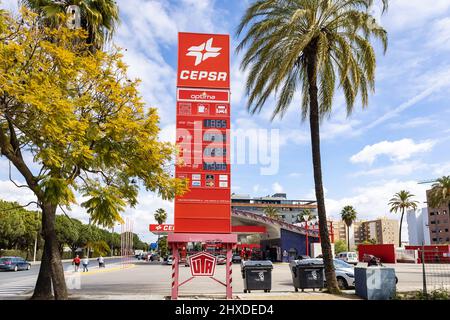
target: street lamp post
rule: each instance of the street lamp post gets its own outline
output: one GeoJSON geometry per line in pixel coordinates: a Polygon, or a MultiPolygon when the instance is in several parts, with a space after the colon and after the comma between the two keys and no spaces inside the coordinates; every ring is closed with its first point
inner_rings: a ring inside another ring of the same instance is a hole
{"type": "Polygon", "coordinates": [[[308,226],[308,221],[310,217],[308,216],[310,215],[303,215],[303,219],[305,223],[306,237],[306,255],[309,256],[309,243],[308,226]]]}

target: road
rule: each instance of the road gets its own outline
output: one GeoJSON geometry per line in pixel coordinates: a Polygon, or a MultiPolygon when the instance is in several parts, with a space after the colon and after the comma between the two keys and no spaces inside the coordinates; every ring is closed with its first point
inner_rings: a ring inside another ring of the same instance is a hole
{"type": "MultiPolygon", "coordinates": [[[[30,270],[26,271],[10,272],[6,272],[4,271],[0,272],[0,297],[6,297],[13,296],[27,292],[33,289],[36,282],[39,271],[40,263],[32,265],[30,270]]],[[[120,262],[122,258],[105,258],[105,264],[116,264],[120,262]]],[[[65,261],[63,263],[63,267],[66,272],[72,271],[73,267],[70,261],[65,261]]],[[[98,264],[96,259],[90,259],[90,269],[94,270],[98,269],[98,264]]]]}
{"type": "MultiPolygon", "coordinates": [[[[70,264],[65,264],[66,270],[66,280],[70,288],[69,292],[72,298],[87,299],[119,299],[123,300],[144,299],[163,299],[170,295],[171,271],[171,266],[156,263],[133,260],[123,268],[119,259],[108,262],[107,268],[99,270],[96,266],[88,273],[73,273],[70,264]]],[[[38,269],[34,268],[33,274],[25,272],[11,273],[0,273],[0,297],[12,297],[19,292],[23,292],[25,287],[32,288],[36,280],[38,269]],[[6,280],[6,285],[2,283],[6,280]],[[5,291],[7,287],[9,291],[5,291]]],[[[196,296],[200,298],[206,296],[223,296],[225,291],[223,286],[209,278],[197,278],[187,283],[180,288],[180,296],[196,296]]],[[[421,265],[407,264],[398,264],[396,265],[387,265],[395,268],[399,282],[397,287],[398,291],[422,290],[422,278],[421,265]]],[[[272,273],[272,289],[271,294],[285,294],[294,292],[290,270],[286,263],[275,264],[272,273]]],[[[233,293],[243,295],[243,282],[239,264],[233,264],[233,293]]],[[[225,282],[225,266],[219,264],[216,268],[216,279],[225,282]]],[[[190,278],[190,268],[180,265],[180,281],[184,281],[190,278]]],[[[450,274],[447,274],[445,280],[450,285],[450,274]]],[[[354,290],[348,290],[347,293],[354,293],[354,290]]],[[[450,271],[450,266],[446,269],[450,271]]],[[[430,267],[430,272],[434,271],[430,267]]]]}

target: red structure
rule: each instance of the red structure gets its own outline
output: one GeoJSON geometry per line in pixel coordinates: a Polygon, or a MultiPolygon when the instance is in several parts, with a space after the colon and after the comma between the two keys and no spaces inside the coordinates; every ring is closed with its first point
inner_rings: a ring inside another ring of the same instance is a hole
{"type": "Polygon", "coordinates": [[[360,244],[362,245],[358,245],[358,249],[359,261],[363,261],[364,254],[372,255],[380,258],[382,263],[396,263],[396,259],[395,244],[384,244],[368,245],[364,245],[360,244]]]}
{"type": "Polygon", "coordinates": [[[176,232],[183,233],[231,233],[231,202],[230,185],[231,181],[230,170],[230,138],[229,134],[230,122],[229,35],[221,35],[185,33],[179,33],[179,49],[178,58],[176,142],[179,150],[176,168],[176,177],[188,180],[190,190],[182,196],[176,197],[175,202],[175,220],[176,232]]]}
{"type": "Polygon", "coordinates": [[[189,183],[189,192],[175,198],[175,219],[174,233],[168,234],[168,242],[172,249],[173,258],[172,273],[172,299],[177,299],[179,287],[198,276],[207,276],[225,286],[227,299],[232,299],[232,249],[237,240],[237,234],[231,234],[231,199],[230,186],[231,182],[230,157],[230,71],[229,36],[213,34],[179,33],[177,87],[176,126],[176,142],[179,152],[175,169],[176,178],[186,179],[189,183]],[[215,269],[211,260],[211,255],[204,253],[195,256],[195,266],[191,265],[192,277],[179,284],[180,248],[185,248],[188,242],[221,243],[226,251],[226,283],[222,282],[213,277],[215,269]]]}
{"type": "Polygon", "coordinates": [[[419,264],[422,260],[422,253],[424,258],[425,263],[450,263],[450,245],[430,245],[426,246],[405,246],[405,250],[418,250],[419,264]]]}

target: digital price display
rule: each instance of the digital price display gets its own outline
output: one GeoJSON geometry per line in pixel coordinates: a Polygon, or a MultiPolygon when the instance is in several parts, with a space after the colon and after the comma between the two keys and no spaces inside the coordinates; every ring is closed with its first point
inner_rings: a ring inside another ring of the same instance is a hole
{"type": "Polygon", "coordinates": [[[227,120],[206,119],[205,119],[203,121],[203,126],[208,129],[211,128],[223,129],[227,129],[227,120]]]}
{"type": "Polygon", "coordinates": [[[203,153],[204,157],[225,157],[226,155],[226,148],[205,148],[203,153]]]}
{"type": "Polygon", "coordinates": [[[226,134],[224,133],[211,133],[205,132],[203,135],[203,142],[226,142],[226,134]]]}

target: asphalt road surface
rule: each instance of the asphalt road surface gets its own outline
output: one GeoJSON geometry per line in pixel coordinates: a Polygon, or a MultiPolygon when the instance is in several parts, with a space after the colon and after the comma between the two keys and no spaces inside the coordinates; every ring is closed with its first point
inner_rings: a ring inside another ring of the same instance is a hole
{"type": "MultiPolygon", "coordinates": [[[[21,294],[33,290],[35,284],[39,273],[40,263],[32,265],[30,270],[13,272],[9,271],[0,271],[0,299],[3,297],[9,297],[21,294]]],[[[121,258],[113,258],[109,259],[105,259],[105,265],[116,264],[121,262],[121,258]]],[[[89,270],[94,270],[98,269],[98,264],[95,258],[90,259],[89,270]]],[[[64,271],[69,272],[73,270],[71,262],[63,262],[64,271]]],[[[80,270],[82,269],[80,266],[80,270]]]]}
{"type": "MultiPolygon", "coordinates": [[[[163,299],[170,295],[171,285],[171,266],[159,263],[130,260],[130,264],[122,265],[120,259],[115,259],[106,262],[106,269],[98,269],[96,261],[91,262],[90,273],[74,273],[70,263],[65,263],[66,277],[71,297],[77,299],[119,299],[123,300],[144,299],[163,299]]],[[[38,269],[36,265],[31,271],[0,273],[0,298],[13,298],[22,293],[31,291],[37,278],[38,269]]],[[[396,268],[396,273],[399,280],[397,287],[398,291],[422,290],[422,265],[408,264],[398,264],[387,266],[396,268]]],[[[225,287],[219,283],[207,277],[200,277],[188,282],[181,287],[179,292],[180,296],[199,296],[224,295],[225,287]]],[[[291,274],[287,263],[275,264],[272,273],[272,288],[271,293],[294,293],[291,274]]],[[[244,286],[239,264],[233,264],[233,293],[242,295],[244,286]]],[[[218,265],[216,269],[215,278],[225,283],[225,265],[218,265]]],[[[180,265],[180,283],[190,278],[190,268],[180,265]]],[[[446,282],[450,285],[450,273],[442,275],[446,282]]],[[[354,290],[348,290],[347,293],[354,293],[354,290]]],[[[445,270],[450,271],[450,264],[445,270]]],[[[434,272],[430,266],[430,272],[434,272]]],[[[261,295],[265,294],[261,290],[261,295]]]]}

